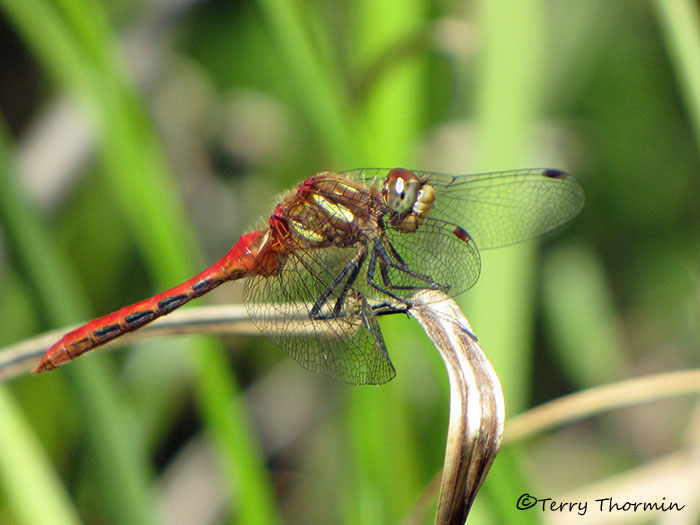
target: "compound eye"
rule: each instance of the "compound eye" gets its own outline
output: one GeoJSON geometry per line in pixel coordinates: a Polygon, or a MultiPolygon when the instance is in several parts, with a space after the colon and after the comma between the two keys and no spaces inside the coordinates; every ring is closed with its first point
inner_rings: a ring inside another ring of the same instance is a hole
{"type": "Polygon", "coordinates": [[[394,211],[399,213],[406,214],[412,211],[420,190],[420,184],[416,176],[409,170],[397,168],[390,171],[385,181],[382,193],[386,205],[394,211]]]}

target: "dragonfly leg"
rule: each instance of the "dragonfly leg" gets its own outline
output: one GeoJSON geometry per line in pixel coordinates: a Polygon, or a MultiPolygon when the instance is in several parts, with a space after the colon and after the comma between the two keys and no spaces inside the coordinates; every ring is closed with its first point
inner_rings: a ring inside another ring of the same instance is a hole
{"type": "Polygon", "coordinates": [[[321,295],[312,308],[310,312],[311,319],[324,319],[335,318],[341,316],[341,311],[351,286],[355,281],[364,263],[367,253],[366,245],[362,245],[355,256],[354,256],[321,295]],[[320,315],[320,311],[327,302],[329,297],[340,283],[346,281],[335,303],[332,314],[320,315]]]}
{"type": "MultiPolygon", "coordinates": [[[[344,316],[343,310],[349,293],[361,270],[367,256],[367,247],[363,244],[355,255],[335,278],[315,303],[310,313],[311,319],[326,320],[344,316]],[[345,278],[345,282],[343,287],[336,300],[332,313],[321,315],[320,311],[327,302],[329,297],[337,287],[345,278]]],[[[392,294],[386,290],[377,287],[379,291],[392,297],[405,306],[400,307],[387,302],[372,305],[368,305],[374,315],[385,315],[397,313],[407,313],[409,309],[412,305],[399,297],[392,294]]],[[[368,273],[373,274],[376,267],[377,259],[376,254],[372,253],[373,260],[370,264],[373,269],[368,269],[368,273]]]]}
{"type": "MultiPolygon", "coordinates": [[[[408,266],[400,255],[394,248],[387,236],[385,232],[382,232],[381,242],[378,238],[374,239],[374,243],[375,247],[381,250],[386,254],[387,251],[386,246],[393,257],[403,269],[408,270],[409,268],[408,266]]],[[[387,255],[386,260],[389,259],[387,255]]]]}
{"type": "Polygon", "coordinates": [[[431,289],[433,290],[440,289],[440,285],[430,278],[421,274],[418,274],[409,270],[407,271],[390,264],[385,263],[384,261],[380,261],[380,271],[384,285],[390,288],[398,290],[409,290],[414,291],[426,289],[431,289]],[[425,287],[421,286],[405,285],[396,285],[392,283],[388,270],[390,267],[399,270],[416,279],[426,282],[429,286],[425,287]]]}
{"type": "Polygon", "coordinates": [[[387,289],[383,288],[374,282],[374,275],[377,267],[378,257],[376,249],[373,249],[370,256],[366,278],[367,284],[376,290],[392,298],[401,303],[406,305],[409,309],[412,305],[404,299],[391,292],[387,289]]]}
{"type": "Polygon", "coordinates": [[[414,272],[410,269],[395,250],[391,244],[387,242],[389,249],[394,257],[398,260],[398,264],[392,260],[384,244],[377,238],[373,242],[375,251],[379,257],[380,271],[384,285],[388,288],[399,290],[411,290],[415,291],[425,289],[439,290],[445,288],[428,276],[414,272]],[[391,281],[388,271],[389,267],[406,274],[416,279],[424,282],[428,285],[427,287],[394,285],[391,281]]]}
{"type": "Polygon", "coordinates": [[[394,304],[387,303],[371,304],[370,307],[374,315],[388,315],[400,313],[408,314],[412,304],[404,301],[404,306],[399,307],[394,304]]]}
{"type": "Polygon", "coordinates": [[[354,266],[339,295],[334,307],[334,314],[339,315],[341,311],[351,287],[357,278],[364,263],[367,254],[367,250],[364,244],[361,249],[355,257],[349,263],[354,265],[354,266]]]}

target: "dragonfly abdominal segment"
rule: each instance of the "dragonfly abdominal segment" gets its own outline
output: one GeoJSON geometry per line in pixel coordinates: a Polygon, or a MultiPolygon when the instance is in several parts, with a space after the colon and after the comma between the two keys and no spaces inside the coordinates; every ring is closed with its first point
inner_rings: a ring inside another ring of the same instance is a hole
{"type": "Polygon", "coordinates": [[[556,170],[535,169],[465,176],[455,176],[398,169],[355,170],[337,173],[323,172],[306,179],[277,204],[263,229],[242,236],[222,259],[195,277],[167,291],[86,324],[70,332],[46,351],[34,372],[48,371],[90,350],[141,327],[230,280],[245,279],[244,296],[249,315],[260,331],[284,348],[302,366],[353,384],[380,384],[395,376],[376,317],[380,315],[409,312],[416,292],[438,290],[454,296],[472,287],[480,274],[479,248],[491,248],[519,242],[552,229],[577,214],[583,203],[583,192],[574,179],[556,170]]]}

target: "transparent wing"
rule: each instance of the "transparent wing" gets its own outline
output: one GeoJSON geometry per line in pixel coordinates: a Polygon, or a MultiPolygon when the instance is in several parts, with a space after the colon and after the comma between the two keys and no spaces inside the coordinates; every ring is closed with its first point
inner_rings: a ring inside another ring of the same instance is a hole
{"type": "MultiPolygon", "coordinates": [[[[395,376],[395,370],[389,358],[382,335],[369,303],[363,294],[353,287],[346,287],[346,279],[335,283],[336,278],[356,254],[358,249],[323,248],[325,249],[290,253],[282,270],[278,275],[269,277],[251,276],[245,280],[245,303],[252,319],[261,331],[284,349],[305,368],[333,377],[343,382],[355,384],[379,384],[387,382],[395,376]],[[327,296],[320,311],[312,315],[313,307],[322,296],[327,296]],[[340,312],[332,311],[342,297],[340,312]]],[[[366,277],[360,275],[355,282],[362,283],[366,277]]]]}
{"type": "MultiPolygon", "coordinates": [[[[386,236],[394,250],[412,272],[408,273],[394,268],[387,268],[389,279],[396,289],[390,290],[408,300],[416,289],[431,288],[426,281],[412,273],[428,277],[443,291],[453,296],[465,291],[474,285],[480,275],[480,255],[474,243],[463,230],[453,223],[429,217],[415,232],[407,233],[387,227],[386,236]]],[[[376,275],[373,282],[379,282],[376,275]]]]}
{"type": "MultiPolygon", "coordinates": [[[[480,174],[455,176],[428,172],[412,171],[423,182],[427,182],[435,188],[436,198],[430,217],[458,224],[467,231],[479,249],[500,247],[523,241],[556,228],[577,214],[583,206],[584,196],[582,188],[574,178],[561,171],[548,169],[528,169],[480,174]]],[[[379,189],[390,169],[364,169],[344,172],[347,177],[361,180],[368,187],[375,183],[379,189]]]]}

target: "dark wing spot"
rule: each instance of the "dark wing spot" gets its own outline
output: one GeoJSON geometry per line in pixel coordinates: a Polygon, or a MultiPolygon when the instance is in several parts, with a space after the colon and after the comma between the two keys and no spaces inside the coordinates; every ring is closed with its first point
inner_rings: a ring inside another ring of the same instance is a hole
{"type": "Polygon", "coordinates": [[[552,178],[563,179],[567,177],[566,173],[560,170],[554,169],[546,169],[544,172],[544,176],[550,178],[552,178]]]}
{"type": "Polygon", "coordinates": [[[471,242],[472,240],[468,233],[462,228],[458,226],[456,226],[453,232],[459,239],[467,243],[471,242]]]}

